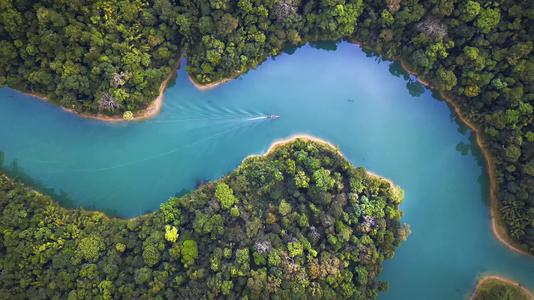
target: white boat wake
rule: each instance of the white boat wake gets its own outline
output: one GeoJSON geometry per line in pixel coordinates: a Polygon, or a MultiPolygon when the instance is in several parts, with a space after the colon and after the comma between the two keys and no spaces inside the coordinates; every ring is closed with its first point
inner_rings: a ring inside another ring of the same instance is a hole
{"type": "Polygon", "coordinates": [[[267,115],[256,117],[246,119],[250,121],[255,120],[259,120],[264,119],[275,120],[280,118],[280,116],[272,114],[269,114],[267,115]]]}
{"type": "Polygon", "coordinates": [[[262,116],[258,117],[249,118],[245,119],[248,121],[259,120],[266,119],[269,117],[267,116],[262,116]]]}

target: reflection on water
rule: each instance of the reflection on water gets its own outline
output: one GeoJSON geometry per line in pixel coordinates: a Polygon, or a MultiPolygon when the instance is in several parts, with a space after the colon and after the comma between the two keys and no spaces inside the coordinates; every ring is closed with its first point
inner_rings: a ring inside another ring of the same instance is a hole
{"type": "Polygon", "coordinates": [[[413,97],[418,97],[422,95],[425,91],[425,87],[417,80],[415,76],[407,74],[404,70],[399,62],[394,62],[389,65],[389,72],[393,75],[397,77],[403,78],[406,82],[406,87],[409,93],[413,97]]]}
{"type": "Polygon", "coordinates": [[[25,172],[19,165],[18,161],[16,160],[11,161],[9,164],[4,164],[5,160],[5,156],[4,152],[0,151],[0,172],[10,176],[12,178],[19,181],[29,185],[36,190],[44,194],[51,196],[63,206],[70,208],[77,207],[75,201],[69,198],[68,194],[62,189],[57,190],[46,186],[39,181],[33,178],[25,172]]]}
{"type": "Polygon", "coordinates": [[[462,155],[466,155],[468,154],[470,149],[470,145],[466,144],[463,142],[459,142],[456,147],[456,150],[462,154],[462,155]]]}
{"type": "Polygon", "coordinates": [[[406,86],[411,96],[416,97],[417,97],[421,96],[424,92],[425,90],[423,85],[416,80],[410,79],[406,84],[406,86]]]}

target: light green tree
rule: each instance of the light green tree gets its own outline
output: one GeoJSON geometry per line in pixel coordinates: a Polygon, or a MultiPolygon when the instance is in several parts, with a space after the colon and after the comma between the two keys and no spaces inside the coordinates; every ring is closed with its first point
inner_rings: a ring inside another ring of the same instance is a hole
{"type": "Polygon", "coordinates": [[[484,33],[488,33],[494,29],[498,24],[500,21],[500,12],[499,8],[494,8],[492,9],[482,9],[476,21],[476,26],[484,33]]]}
{"type": "Polygon", "coordinates": [[[176,227],[169,225],[165,225],[165,239],[170,242],[173,243],[177,240],[179,235],[176,227]]]}
{"type": "Polygon", "coordinates": [[[181,252],[182,258],[181,260],[184,265],[186,268],[194,263],[196,259],[198,256],[198,250],[196,241],[192,240],[186,240],[182,243],[182,247],[181,252]]]}
{"type": "Polygon", "coordinates": [[[237,201],[233,193],[233,190],[226,184],[227,183],[221,182],[217,184],[215,194],[216,199],[218,200],[221,205],[223,209],[230,209],[237,201]]]}

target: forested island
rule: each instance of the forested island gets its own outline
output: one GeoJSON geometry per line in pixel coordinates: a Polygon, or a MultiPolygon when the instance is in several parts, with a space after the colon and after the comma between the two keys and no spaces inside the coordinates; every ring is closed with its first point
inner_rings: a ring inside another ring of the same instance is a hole
{"type": "Polygon", "coordinates": [[[361,0],[302,1],[296,0],[215,0],[181,1],[158,0],[146,2],[138,1],[39,2],[6,0],[0,3],[0,84],[45,97],[61,106],[81,113],[100,114],[130,119],[147,107],[160,93],[161,84],[174,69],[182,52],[187,58],[187,69],[194,81],[200,84],[209,84],[233,77],[257,66],[269,57],[281,53],[284,49],[313,41],[347,39],[386,59],[400,60],[455,105],[464,118],[475,125],[489,154],[492,204],[496,220],[496,231],[502,240],[513,245],[513,249],[534,254],[534,128],[533,124],[534,78],[534,58],[532,54],[534,31],[534,1],[524,0],[475,1],[443,0],[389,0],[365,2],[361,0]]]}
{"type": "Polygon", "coordinates": [[[155,212],[128,220],[111,218],[102,213],[63,208],[51,198],[0,174],[0,267],[0,298],[63,299],[199,299],[228,297],[234,299],[283,298],[371,299],[388,286],[377,278],[384,260],[393,257],[395,249],[408,233],[408,228],[401,226],[399,205],[404,193],[388,181],[367,173],[363,168],[355,168],[334,148],[325,143],[304,139],[296,139],[274,145],[265,156],[248,156],[236,170],[219,180],[208,183],[182,197],[172,197],[155,212]]]}
{"type": "Polygon", "coordinates": [[[534,299],[534,295],[530,291],[511,280],[497,276],[488,276],[480,279],[470,299],[471,300],[530,300],[534,299]]]}

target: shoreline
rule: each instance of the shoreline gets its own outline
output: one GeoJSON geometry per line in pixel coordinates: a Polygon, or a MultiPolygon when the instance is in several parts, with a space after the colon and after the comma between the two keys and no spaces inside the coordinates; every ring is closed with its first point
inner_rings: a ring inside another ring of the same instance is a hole
{"type": "MultiPolygon", "coordinates": [[[[134,112],[134,117],[128,120],[124,119],[122,115],[111,116],[99,113],[95,114],[79,112],[59,105],[55,105],[63,110],[63,111],[74,114],[79,117],[87,119],[91,119],[106,122],[116,123],[121,122],[134,122],[149,119],[157,115],[160,111],[163,104],[164,97],[164,93],[170,80],[171,80],[180,66],[180,58],[178,58],[177,62],[165,79],[161,83],[158,96],[153,100],[150,103],[145,109],[134,112]]],[[[37,98],[37,99],[51,103],[45,95],[35,92],[22,92],[23,94],[37,98]]]]}
{"type": "MultiPolygon", "coordinates": [[[[269,147],[264,153],[260,154],[252,154],[245,157],[242,162],[249,158],[259,156],[264,157],[269,155],[275,151],[280,147],[293,142],[300,139],[301,140],[314,142],[320,144],[324,146],[330,147],[339,155],[346,159],[345,155],[341,151],[338,146],[335,145],[328,141],[312,135],[306,134],[295,134],[286,138],[280,139],[273,141],[269,147]]],[[[370,171],[363,167],[365,170],[367,175],[370,177],[378,178],[385,181],[390,184],[392,189],[396,189],[399,187],[390,179],[382,176],[372,171],[370,171]]]]}
{"type": "Polygon", "coordinates": [[[511,279],[506,278],[498,275],[487,275],[489,276],[484,276],[478,279],[477,283],[474,289],[469,298],[469,300],[474,300],[478,293],[481,285],[488,281],[493,280],[500,281],[507,284],[517,287],[526,295],[528,299],[534,300],[534,294],[528,289],[519,283],[511,279]]]}
{"type": "MultiPolygon", "coordinates": [[[[250,154],[243,158],[240,165],[236,167],[232,170],[221,177],[210,180],[206,183],[215,182],[224,178],[228,175],[228,173],[235,172],[244,162],[246,160],[253,157],[265,157],[271,154],[279,148],[289,143],[295,142],[297,140],[311,141],[330,148],[345,159],[347,158],[340,151],[339,147],[326,140],[307,134],[295,134],[285,138],[273,141],[265,152],[260,154],[250,154]]],[[[112,216],[105,212],[97,209],[87,209],[83,207],[73,207],[71,208],[63,206],[54,196],[47,194],[35,189],[31,184],[22,183],[36,193],[40,195],[48,197],[57,204],[60,209],[71,210],[78,210],[82,213],[95,214],[108,220],[115,220],[127,222],[130,221],[135,221],[158,212],[159,208],[153,211],[140,214],[136,216],[130,217],[112,216]]],[[[399,187],[391,179],[381,176],[374,172],[368,170],[364,168],[368,176],[381,179],[389,183],[391,188],[396,191],[399,187]]],[[[15,181],[17,180],[4,173],[0,172],[0,177],[4,176],[11,181],[15,181]]],[[[195,191],[198,187],[187,192],[189,193],[195,191]]],[[[167,203],[168,199],[161,203],[167,203]]]]}
{"type": "Polygon", "coordinates": [[[343,155],[337,146],[323,139],[307,134],[295,134],[286,138],[280,139],[273,141],[269,147],[262,155],[267,156],[274,152],[280,147],[293,142],[300,139],[305,141],[309,141],[317,143],[329,147],[333,148],[338,154],[343,155]]]}
{"type": "MultiPolygon", "coordinates": [[[[509,237],[502,223],[498,210],[499,205],[496,194],[497,188],[497,182],[493,158],[488,150],[485,146],[479,129],[464,116],[458,104],[449,96],[442,91],[433,87],[429,82],[419,77],[408,65],[402,58],[395,58],[399,62],[402,68],[409,74],[414,76],[423,85],[438,92],[439,96],[450,106],[459,120],[474,132],[477,144],[485,161],[489,180],[490,215],[492,226],[492,230],[497,240],[516,253],[532,257],[532,255],[514,243],[509,237]]],[[[179,58],[176,65],[160,86],[159,94],[157,98],[149,104],[147,108],[141,111],[134,113],[134,118],[130,120],[125,120],[120,116],[109,116],[101,114],[96,114],[80,113],[68,108],[60,107],[65,111],[73,113],[80,117],[85,118],[109,122],[126,122],[146,120],[158,114],[163,104],[164,92],[168,83],[173,76],[180,65],[180,60],[179,58]]],[[[188,78],[195,88],[201,91],[213,89],[238,77],[243,72],[238,72],[234,75],[208,84],[197,83],[189,73],[188,78]]],[[[268,154],[277,143],[283,143],[294,139],[301,138],[312,140],[320,143],[327,144],[337,149],[334,145],[309,135],[302,134],[292,136],[287,139],[273,142],[265,154],[268,154]]],[[[23,93],[32,96],[42,100],[48,101],[46,97],[38,93],[28,92],[23,93]]],[[[350,39],[350,42],[361,48],[363,44],[350,39]]],[[[389,182],[394,186],[393,182],[389,182]]]]}
{"type": "Polygon", "coordinates": [[[236,74],[231,76],[231,77],[224,78],[220,80],[213,82],[205,84],[204,84],[197,82],[188,72],[188,76],[189,80],[197,90],[204,91],[210,90],[235,79],[241,75],[241,72],[237,72],[236,74]]]}
{"type": "Polygon", "coordinates": [[[338,154],[342,155],[338,147],[327,141],[308,134],[295,134],[285,138],[276,140],[272,142],[269,146],[267,150],[262,153],[256,154],[250,154],[246,156],[242,159],[241,164],[246,160],[250,158],[257,157],[264,157],[269,155],[273,152],[278,148],[296,140],[301,139],[307,141],[311,141],[319,143],[323,145],[331,147],[336,150],[338,154]]]}
{"type": "Polygon", "coordinates": [[[487,171],[489,179],[489,196],[490,216],[493,233],[497,240],[509,249],[516,253],[523,255],[532,257],[532,255],[514,244],[510,239],[504,227],[500,223],[500,216],[498,213],[498,207],[499,205],[496,194],[497,188],[497,182],[494,162],[490,152],[485,145],[478,127],[476,126],[464,116],[458,104],[449,96],[442,91],[434,88],[431,84],[421,78],[412,70],[409,67],[403,59],[398,59],[403,69],[409,74],[415,76],[418,81],[419,82],[426,87],[437,91],[441,99],[443,99],[451,108],[460,121],[468,127],[474,132],[477,145],[479,148],[486,164],[487,171]]]}

